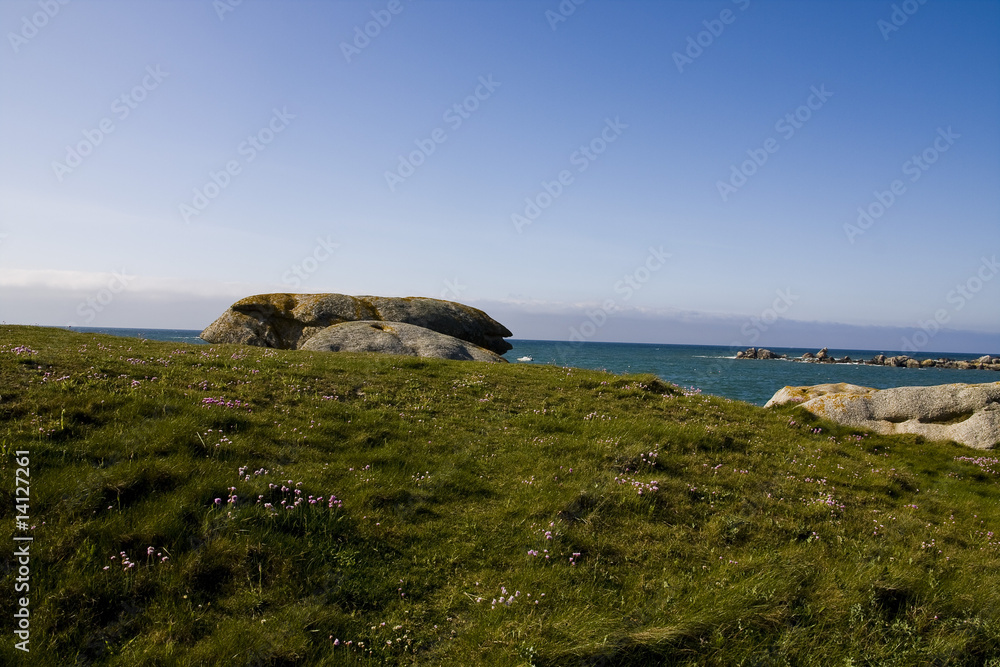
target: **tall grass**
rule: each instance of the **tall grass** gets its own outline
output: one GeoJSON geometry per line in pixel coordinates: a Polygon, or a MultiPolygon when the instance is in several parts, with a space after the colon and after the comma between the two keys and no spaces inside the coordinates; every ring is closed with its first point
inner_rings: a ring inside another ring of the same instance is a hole
{"type": "MultiPolygon", "coordinates": [[[[618,376],[576,369],[162,343],[27,327],[0,327],[0,438],[3,448],[0,516],[14,527],[14,450],[31,451],[33,547],[30,657],[4,643],[5,664],[160,665],[483,664],[508,665],[1000,665],[1000,538],[996,456],[955,445],[853,432],[790,408],[771,410],[682,390],[650,376],[618,376]]],[[[5,608],[14,608],[14,570],[7,566],[1,590],[5,608]]]]}

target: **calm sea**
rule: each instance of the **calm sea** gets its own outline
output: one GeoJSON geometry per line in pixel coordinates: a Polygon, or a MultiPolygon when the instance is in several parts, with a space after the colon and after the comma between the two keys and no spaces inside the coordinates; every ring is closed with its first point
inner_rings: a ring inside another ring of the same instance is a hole
{"type": "MultiPolygon", "coordinates": [[[[777,360],[736,360],[732,348],[720,346],[706,346],[588,342],[576,343],[511,339],[513,349],[503,356],[512,363],[550,364],[608,371],[615,373],[652,373],[664,380],[686,387],[696,387],[706,393],[763,405],[777,390],[787,385],[809,385],[832,382],[844,382],[877,388],[954,383],[979,383],[1000,381],[1000,373],[993,371],[902,368],[845,364],[814,364],[777,360]],[[517,362],[520,357],[530,357],[531,361],[517,362]]],[[[125,337],[199,344],[204,344],[197,330],[74,328],[78,331],[101,333],[125,337]]],[[[869,359],[879,353],[890,355],[904,353],[890,350],[831,350],[830,354],[838,358],[869,359]]],[[[934,358],[945,357],[957,360],[970,360],[982,355],[974,354],[923,352],[915,356],[934,358]]],[[[798,357],[806,351],[816,353],[816,349],[774,347],[772,351],[798,357]]]]}

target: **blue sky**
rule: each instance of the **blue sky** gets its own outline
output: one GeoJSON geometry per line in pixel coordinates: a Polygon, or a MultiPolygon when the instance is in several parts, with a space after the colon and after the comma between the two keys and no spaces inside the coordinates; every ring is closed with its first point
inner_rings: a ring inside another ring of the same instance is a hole
{"type": "Polygon", "coordinates": [[[906,339],[925,350],[1000,352],[1000,46],[1000,2],[728,2],[386,1],[362,2],[39,0],[0,4],[0,148],[0,320],[28,324],[202,328],[238,297],[272,291],[427,296],[469,302],[500,318],[520,338],[567,339],[575,329],[588,340],[861,347],[823,337],[842,324],[866,344],[899,350],[906,339]]]}

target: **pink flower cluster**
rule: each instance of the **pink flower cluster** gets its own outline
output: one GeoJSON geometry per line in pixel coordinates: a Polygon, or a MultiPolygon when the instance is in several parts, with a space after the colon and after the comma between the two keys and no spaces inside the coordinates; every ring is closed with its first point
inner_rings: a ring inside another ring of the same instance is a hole
{"type": "MultiPolygon", "coordinates": [[[[521,599],[522,594],[518,589],[511,593],[502,585],[500,591],[500,596],[492,599],[490,603],[491,605],[491,610],[495,610],[498,606],[502,608],[510,608],[521,599]]],[[[545,593],[535,596],[534,600],[530,599],[533,597],[531,593],[526,593],[524,600],[535,605],[539,604],[540,599],[545,597],[545,593]]],[[[485,598],[481,597],[473,597],[477,604],[483,602],[485,598]]]]}
{"type": "MultiPolygon", "coordinates": [[[[122,571],[127,572],[137,567],[137,563],[131,560],[125,551],[121,551],[118,556],[112,555],[109,559],[113,561],[120,557],[121,561],[122,571]]],[[[158,551],[152,546],[147,547],[147,563],[154,562],[154,552],[160,563],[170,560],[168,556],[163,555],[162,551],[158,551]]],[[[102,570],[108,571],[111,566],[104,566],[102,570]]]]}
{"type": "MultiPolygon", "coordinates": [[[[289,479],[281,483],[268,482],[268,489],[273,494],[278,493],[284,496],[276,506],[274,502],[265,502],[265,495],[258,494],[255,504],[261,505],[273,514],[277,514],[277,509],[293,510],[298,507],[308,505],[321,507],[325,505],[328,509],[342,509],[343,501],[332,494],[315,496],[306,494],[301,490],[302,483],[289,479]]],[[[241,482],[250,482],[253,478],[271,474],[267,469],[261,468],[248,475],[247,471],[249,466],[241,466],[238,470],[238,476],[241,482]]],[[[239,504],[239,497],[236,492],[238,487],[228,487],[229,494],[225,504],[235,506],[239,504]]],[[[222,497],[214,498],[213,504],[220,507],[223,503],[222,497]]]]}
{"type": "Polygon", "coordinates": [[[223,398],[206,397],[202,399],[203,406],[208,407],[215,405],[231,409],[236,409],[240,408],[250,410],[248,403],[235,399],[227,401],[223,398]]]}
{"type": "Polygon", "coordinates": [[[980,468],[984,471],[993,474],[1000,474],[998,471],[998,467],[1000,467],[1000,459],[984,457],[955,457],[954,461],[967,462],[973,464],[980,468]]]}
{"type": "Polygon", "coordinates": [[[835,498],[831,492],[827,494],[820,494],[819,497],[807,501],[806,505],[820,505],[828,507],[833,511],[841,511],[845,509],[845,505],[835,498]]]}
{"type": "Polygon", "coordinates": [[[644,492],[649,493],[656,493],[659,489],[657,480],[653,480],[649,482],[643,482],[632,477],[621,476],[621,477],[616,476],[614,481],[618,484],[631,486],[636,489],[638,495],[643,495],[644,492]]]}

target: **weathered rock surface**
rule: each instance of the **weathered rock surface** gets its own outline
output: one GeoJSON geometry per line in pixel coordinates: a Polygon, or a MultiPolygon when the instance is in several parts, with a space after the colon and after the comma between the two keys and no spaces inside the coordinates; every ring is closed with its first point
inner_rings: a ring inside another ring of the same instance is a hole
{"type": "Polygon", "coordinates": [[[504,338],[513,335],[508,329],[480,310],[454,302],[416,297],[399,298],[363,296],[357,297],[339,294],[264,294],[245,298],[235,303],[221,316],[201,333],[201,338],[211,343],[237,343],[284,349],[299,349],[313,336],[330,326],[346,322],[373,320],[399,322],[421,327],[466,341],[501,355],[512,347],[504,338]]]}
{"type": "Polygon", "coordinates": [[[1000,443],[1000,382],[979,384],[952,384],[921,387],[903,387],[881,390],[843,383],[798,387],[785,387],[777,392],[765,407],[793,403],[814,414],[848,426],[884,434],[916,434],[932,440],[950,440],[979,449],[988,449],[1000,443]]]}
{"type": "Polygon", "coordinates": [[[498,354],[463,340],[415,325],[397,322],[367,320],[354,322],[347,322],[327,327],[309,338],[302,346],[302,350],[341,352],[369,352],[450,359],[496,362],[506,362],[498,354]]]}
{"type": "Polygon", "coordinates": [[[786,357],[786,355],[779,355],[765,348],[755,348],[751,347],[744,351],[738,351],[735,358],[742,359],[781,359],[786,357]]]}

